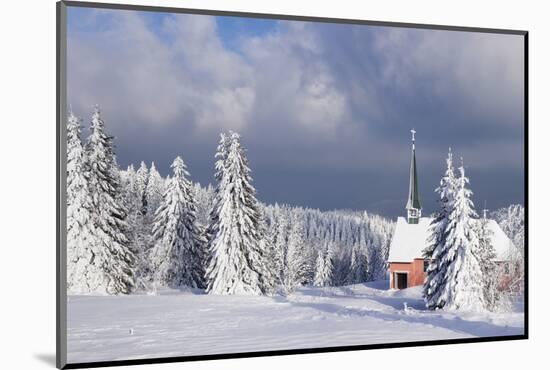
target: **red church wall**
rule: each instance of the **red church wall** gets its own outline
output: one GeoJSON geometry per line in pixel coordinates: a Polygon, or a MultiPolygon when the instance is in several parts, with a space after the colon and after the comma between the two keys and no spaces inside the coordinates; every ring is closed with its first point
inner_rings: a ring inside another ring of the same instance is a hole
{"type": "Polygon", "coordinates": [[[415,260],[412,262],[407,263],[397,262],[391,262],[389,267],[390,277],[390,289],[396,289],[395,278],[395,272],[406,272],[408,276],[407,277],[407,287],[411,287],[415,286],[422,285],[427,274],[424,271],[424,259],[420,258],[415,260]]]}
{"type": "MultiPolygon", "coordinates": [[[[395,278],[395,272],[407,273],[407,287],[411,287],[421,285],[423,284],[427,274],[424,271],[424,259],[419,258],[409,263],[399,262],[392,262],[389,264],[390,280],[390,289],[397,289],[395,278]]],[[[499,286],[499,290],[506,290],[511,289],[512,275],[507,271],[511,266],[506,266],[507,262],[501,261],[497,261],[497,265],[499,270],[498,273],[501,279],[499,286]]]]}

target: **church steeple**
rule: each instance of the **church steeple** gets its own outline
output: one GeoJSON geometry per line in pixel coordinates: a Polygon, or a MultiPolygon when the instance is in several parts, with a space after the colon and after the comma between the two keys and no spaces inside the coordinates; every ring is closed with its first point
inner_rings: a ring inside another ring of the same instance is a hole
{"type": "Polygon", "coordinates": [[[407,222],[410,224],[417,224],[421,215],[421,206],[418,187],[418,181],[416,164],[415,147],[415,136],[416,132],[413,128],[411,131],[412,135],[412,148],[410,170],[409,192],[408,196],[408,200],[406,205],[407,213],[407,222]]]}

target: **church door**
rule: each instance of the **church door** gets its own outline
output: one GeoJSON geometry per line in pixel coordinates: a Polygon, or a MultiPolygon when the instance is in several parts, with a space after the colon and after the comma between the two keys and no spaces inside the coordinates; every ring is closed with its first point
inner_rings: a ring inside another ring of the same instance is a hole
{"type": "Polygon", "coordinates": [[[397,289],[403,289],[407,288],[407,273],[401,273],[397,272],[395,273],[395,277],[396,285],[397,289]]]}

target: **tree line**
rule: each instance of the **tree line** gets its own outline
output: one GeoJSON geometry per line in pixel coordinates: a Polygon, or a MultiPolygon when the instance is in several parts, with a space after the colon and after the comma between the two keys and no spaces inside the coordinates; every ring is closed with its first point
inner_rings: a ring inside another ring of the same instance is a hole
{"type": "Polygon", "coordinates": [[[107,134],[100,110],[96,105],[90,124],[90,134],[85,142],[81,139],[81,121],[70,111],[67,123],[67,287],[71,293],[127,294],[137,290],[155,290],[158,286],[200,288],[212,294],[288,294],[301,285],[342,285],[384,278],[389,245],[394,224],[385,218],[364,212],[344,211],[322,212],[318,210],[284,205],[265,205],[257,200],[247,157],[238,133],[222,133],[215,157],[215,187],[192,183],[187,167],[180,156],[171,164],[172,174],[163,179],[152,162],[150,169],[143,161],[136,171],[132,165],[122,172],[116,161],[113,137],[107,134]]]}

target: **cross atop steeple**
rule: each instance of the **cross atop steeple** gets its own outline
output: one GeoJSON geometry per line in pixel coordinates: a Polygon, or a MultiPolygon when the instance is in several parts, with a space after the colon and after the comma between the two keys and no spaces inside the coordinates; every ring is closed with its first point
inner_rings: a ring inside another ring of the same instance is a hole
{"type": "Polygon", "coordinates": [[[408,199],[406,207],[407,211],[407,220],[409,224],[417,224],[421,215],[421,207],[419,195],[418,184],[418,180],[416,164],[415,147],[415,138],[416,130],[411,129],[412,139],[412,148],[410,170],[410,175],[409,190],[408,199]]]}

